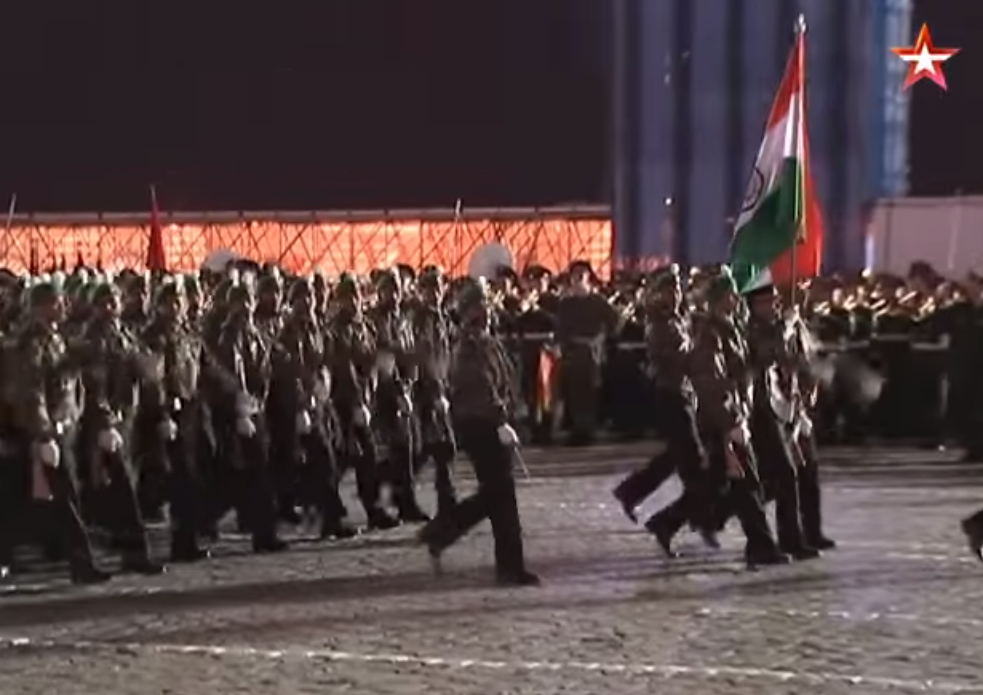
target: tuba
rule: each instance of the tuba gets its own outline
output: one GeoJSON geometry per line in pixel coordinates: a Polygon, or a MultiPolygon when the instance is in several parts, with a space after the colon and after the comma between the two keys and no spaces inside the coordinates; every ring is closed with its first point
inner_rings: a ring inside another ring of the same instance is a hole
{"type": "Polygon", "coordinates": [[[489,242],[478,247],[472,255],[468,265],[468,275],[475,280],[495,280],[503,267],[514,271],[515,263],[511,251],[503,244],[496,242],[489,242]]]}

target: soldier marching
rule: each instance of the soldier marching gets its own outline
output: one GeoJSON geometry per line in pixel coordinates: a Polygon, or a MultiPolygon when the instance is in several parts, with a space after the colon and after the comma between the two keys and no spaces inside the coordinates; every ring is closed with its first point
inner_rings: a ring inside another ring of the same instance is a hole
{"type": "MultiPolygon", "coordinates": [[[[658,430],[666,447],[614,493],[632,522],[640,504],[673,474],[684,482],[681,497],[643,524],[663,553],[674,558],[676,535],[688,525],[710,546],[733,515],[747,538],[745,557],[750,567],[810,560],[835,547],[822,528],[818,441],[858,438],[896,426],[879,392],[925,393],[934,423],[924,434],[932,447],[955,440],[979,457],[979,391],[966,388],[982,375],[974,356],[983,335],[983,280],[944,284],[922,268],[907,282],[891,278],[819,279],[809,288],[767,288],[741,298],[726,268],[698,269],[687,277],[673,265],[649,274],[623,274],[605,286],[587,263],[578,262],[556,277],[536,266],[519,276],[506,267],[484,280],[451,280],[435,267],[378,271],[369,281],[347,274],[336,279],[288,276],[273,266],[230,268],[227,272],[151,277],[129,272],[115,277],[80,269],[66,276],[3,277],[2,397],[0,403],[0,577],[16,572],[14,547],[31,542],[68,563],[71,580],[82,585],[109,579],[93,555],[92,529],[106,530],[125,571],[152,575],[167,569],[151,552],[146,525],[166,517],[170,530],[170,564],[206,561],[221,519],[232,511],[258,554],[284,551],[281,527],[316,522],[321,539],[345,539],[360,532],[340,494],[341,481],[351,470],[368,532],[422,522],[421,541],[435,560],[485,516],[493,523],[498,581],[522,586],[539,582],[526,566],[512,470],[521,438],[547,442],[566,430],[573,445],[589,445],[604,428],[631,437],[658,430]],[[452,472],[459,452],[474,464],[479,491],[458,501],[452,472]],[[51,511],[50,531],[26,535],[19,519],[37,504],[51,511]],[[437,505],[429,511],[418,501],[416,477],[432,466],[437,505]],[[915,384],[904,381],[919,359],[934,369],[915,384]],[[775,501],[774,533],[764,510],[775,501]],[[635,408],[611,407],[629,395],[635,408]],[[963,381],[948,393],[938,385],[963,381]]],[[[964,525],[975,552],[983,545],[983,524],[975,516],[964,525]]]]}

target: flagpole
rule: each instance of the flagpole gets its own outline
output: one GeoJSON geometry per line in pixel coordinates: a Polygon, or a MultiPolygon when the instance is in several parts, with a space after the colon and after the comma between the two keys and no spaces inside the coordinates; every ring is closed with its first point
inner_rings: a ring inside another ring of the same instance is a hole
{"type": "MultiPolygon", "coordinates": [[[[796,145],[801,149],[802,121],[805,116],[803,112],[805,105],[805,50],[804,39],[807,29],[804,14],[799,14],[794,25],[797,68],[800,83],[801,97],[799,101],[799,107],[794,114],[794,131],[799,139],[796,145]]],[[[803,233],[807,220],[807,206],[805,200],[798,201],[802,207],[801,214],[800,228],[796,231],[791,252],[791,268],[789,294],[789,310],[796,308],[798,276],[798,247],[803,239],[803,233]]],[[[797,190],[804,191],[805,187],[801,182],[797,182],[797,190]]],[[[799,175],[804,176],[804,171],[801,166],[799,175]]],[[[807,164],[802,161],[802,167],[807,164]]]]}
{"type": "Polygon", "coordinates": [[[11,196],[8,212],[5,225],[5,233],[8,234],[11,230],[17,202],[17,194],[13,193],[11,196]]]}

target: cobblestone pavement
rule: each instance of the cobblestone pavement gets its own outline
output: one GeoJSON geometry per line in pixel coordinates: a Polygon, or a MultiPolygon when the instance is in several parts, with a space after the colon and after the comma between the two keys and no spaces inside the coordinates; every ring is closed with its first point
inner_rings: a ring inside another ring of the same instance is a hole
{"type": "MultiPolygon", "coordinates": [[[[337,544],[301,543],[282,557],[252,557],[241,540],[223,543],[212,562],[152,579],[120,577],[105,587],[74,589],[61,580],[32,578],[0,599],[0,694],[217,695],[251,693],[486,695],[496,694],[719,693],[817,694],[903,692],[983,692],[980,640],[983,635],[983,566],[967,555],[957,521],[983,501],[983,476],[922,452],[832,451],[825,503],[828,530],[842,545],[820,560],[756,573],[745,572],[739,561],[740,537],[731,529],[719,553],[704,551],[693,537],[681,539],[686,556],[669,564],[659,558],[649,537],[626,522],[608,495],[616,476],[547,477],[551,464],[532,464],[533,479],[521,485],[520,498],[531,566],[545,578],[543,588],[504,590],[491,585],[491,538],[485,526],[448,553],[445,576],[434,578],[409,529],[337,544]],[[850,475],[849,468],[881,468],[881,474],[850,475]],[[891,468],[911,469],[911,479],[891,468]]],[[[663,504],[674,492],[667,488],[652,504],[663,504]]]]}

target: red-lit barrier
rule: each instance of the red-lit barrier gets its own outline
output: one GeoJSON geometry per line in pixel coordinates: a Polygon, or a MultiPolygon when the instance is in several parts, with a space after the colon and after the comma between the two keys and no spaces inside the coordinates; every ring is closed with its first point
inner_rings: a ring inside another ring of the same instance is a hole
{"type": "MultiPolygon", "coordinates": [[[[183,271],[196,269],[209,252],[224,248],[258,261],[275,260],[291,271],[303,273],[318,269],[332,275],[347,269],[360,273],[401,262],[414,266],[436,264],[453,274],[463,274],[476,247],[488,242],[501,242],[510,248],[519,267],[534,262],[558,271],[578,259],[589,260],[601,276],[609,275],[611,264],[612,226],[607,208],[571,208],[471,210],[457,216],[453,211],[324,212],[163,213],[161,217],[166,257],[170,268],[183,271]]],[[[45,269],[67,263],[71,268],[79,257],[89,266],[100,262],[104,268],[143,268],[149,235],[149,214],[15,215],[10,231],[0,238],[0,257],[4,266],[20,272],[30,268],[32,248],[36,249],[38,267],[45,269]]]]}

